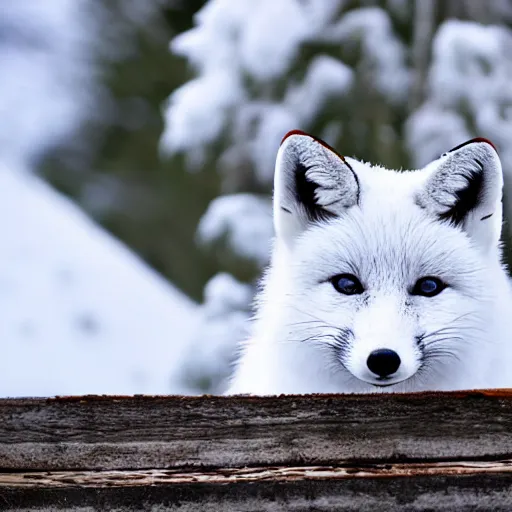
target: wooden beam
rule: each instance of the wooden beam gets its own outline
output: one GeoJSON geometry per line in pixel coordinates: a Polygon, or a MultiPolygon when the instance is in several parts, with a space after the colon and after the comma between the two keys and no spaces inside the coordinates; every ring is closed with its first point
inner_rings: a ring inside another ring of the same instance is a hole
{"type": "Polygon", "coordinates": [[[504,473],[446,474],[436,472],[432,474],[412,474],[398,477],[369,475],[364,477],[329,478],[327,473],[324,478],[302,478],[271,475],[267,478],[226,483],[202,481],[159,482],[152,484],[146,481],[141,485],[119,485],[109,486],[105,480],[103,485],[83,486],[74,481],[62,486],[0,487],[0,510],[7,512],[47,512],[70,511],[82,512],[105,511],[128,512],[164,511],[193,512],[239,512],[284,511],[303,512],[314,510],[320,512],[349,511],[353,512],[416,511],[512,511],[512,479],[509,472],[504,473]]]}
{"type": "Polygon", "coordinates": [[[85,397],[50,399],[0,400],[0,471],[46,471],[192,468],[196,467],[235,468],[250,466],[338,465],[342,462],[374,463],[500,460],[512,459],[512,392],[504,390],[460,393],[424,393],[404,395],[331,395],[271,397],[85,397]]]}
{"type": "Polygon", "coordinates": [[[0,510],[16,512],[91,511],[114,510],[124,512],[155,510],[237,512],[268,510],[318,511],[455,510],[512,510],[512,392],[507,390],[397,395],[334,395],[267,397],[83,397],[48,399],[0,400],[0,510]]]}
{"type": "Polygon", "coordinates": [[[436,477],[498,475],[509,474],[512,478],[512,461],[482,462],[469,461],[456,463],[419,463],[397,464],[347,464],[343,466],[260,467],[254,468],[222,468],[206,471],[159,470],[83,471],[33,472],[0,473],[0,487],[27,489],[34,488],[65,488],[74,486],[99,488],[130,487],[182,484],[226,484],[253,483],[269,481],[278,482],[289,482],[307,480],[367,479],[384,478],[388,479],[410,477],[431,476],[436,477]]]}

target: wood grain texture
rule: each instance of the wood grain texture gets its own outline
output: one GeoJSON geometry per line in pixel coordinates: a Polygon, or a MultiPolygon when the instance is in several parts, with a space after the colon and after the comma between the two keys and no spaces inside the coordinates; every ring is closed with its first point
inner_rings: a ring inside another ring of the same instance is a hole
{"type": "Polygon", "coordinates": [[[438,476],[442,477],[455,476],[496,475],[512,474],[512,461],[482,462],[464,462],[389,464],[384,464],[332,466],[268,467],[246,468],[220,468],[208,471],[157,470],[89,471],[32,472],[0,473],[0,489],[11,488],[29,489],[34,488],[45,488],[92,487],[96,488],[129,487],[186,484],[226,484],[255,483],[267,481],[280,482],[287,482],[307,480],[333,480],[358,478],[367,479],[384,478],[388,479],[424,476],[438,476]]]}
{"type": "Polygon", "coordinates": [[[447,475],[411,476],[405,478],[368,478],[285,480],[268,480],[230,484],[202,483],[178,483],[171,485],[110,487],[79,487],[22,489],[18,488],[0,488],[0,510],[15,512],[46,512],[63,511],[86,512],[159,512],[168,511],[191,512],[259,512],[265,511],[322,512],[347,511],[355,512],[420,511],[512,511],[512,480],[509,474],[479,474],[464,476],[447,475]]]}
{"type": "Polygon", "coordinates": [[[0,471],[16,470],[33,471],[155,469],[210,467],[333,465],[352,462],[385,463],[416,461],[505,460],[512,458],[512,392],[501,391],[455,393],[425,393],[406,395],[333,395],[271,397],[86,397],[51,399],[0,400],[0,471]]]}
{"type": "Polygon", "coordinates": [[[512,392],[507,390],[401,395],[341,395],[262,397],[85,397],[50,399],[0,400],[0,511],[22,512],[77,511],[160,512],[169,510],[183,512],[330,511],[512,510],[512,392]]]}

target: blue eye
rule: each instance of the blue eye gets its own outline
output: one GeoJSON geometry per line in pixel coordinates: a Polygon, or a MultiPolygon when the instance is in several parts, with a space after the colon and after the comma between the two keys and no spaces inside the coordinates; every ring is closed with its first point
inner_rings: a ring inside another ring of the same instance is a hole
{"type": "Polygon", "coordinates": [[[351,295],[360,294],[364,291],[363,287],[358,279],[354,275],[348,274],[341,274],[335,276],[331,278],[331,282],[336,290],[340,293],[347,295],[351,295]]]}
{"type": "Polygon", "coordinates": [[[412,295],[418,295],[428,297],[432,297],[437,295],[443,291],[447,286],[444,282],[439,279],[435,277],[425,277],[418,280],[415,285],[412,291],[412,295]]]}

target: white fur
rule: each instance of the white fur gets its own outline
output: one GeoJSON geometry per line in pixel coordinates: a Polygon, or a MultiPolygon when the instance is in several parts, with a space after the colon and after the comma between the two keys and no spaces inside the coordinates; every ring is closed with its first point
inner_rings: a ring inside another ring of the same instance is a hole
{"type": "Polygon", "coordinates": [[[421,170],[406,172],[391,171],[339,156],[307,134],[294,133],[285,139],[278,154],[275,178],[274,217],[276,233],[271,265],[265,277],[252,337],[245,345],[228,393],[255,394],[351,392],[400,392],[426,390],[447,390],[512,386],[511,351],[512,296],[508,277],[502,265],[499,244],[502,220],[501,205],[502,174],[499,158],[490,143],[477,141],[444,155],[421,170]],[[438,217],[456,201],[456,191],[466,184],[465,176],[472,169],[483,173],[483,185],[476,205],[457,226],[438,217]],[[315,194],[316,203],[327,210],[327,218],[311,219],[295,194],[294,174],[299,163],[308,167],[307,177],[318,185],[315,194]],[[370,352],[380,348],[392,349],[399,354],[401,364],[388,387],[381,387],[366,364],[370,352]],[[341,273],[356,274],[366,290],[363,294],[347,296],[336,291],[329,279],[341,273]],[[423,276],[436,276],[449,285],[438,296],[426,297],[411,294],[411,287],[423,276]],[[345,347],[339,348],[340,332],[345,333],[345,347]],[[426,336],[420,344],[416,338],[426,336]]]}

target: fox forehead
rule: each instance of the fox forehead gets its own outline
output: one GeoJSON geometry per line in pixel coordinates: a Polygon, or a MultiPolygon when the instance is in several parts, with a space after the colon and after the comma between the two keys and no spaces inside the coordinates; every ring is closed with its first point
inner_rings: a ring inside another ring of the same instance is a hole
{"type": "Polygon", "coordinates": [[[467,286],[467,276],[477,276],[482,263],[475,252],[470,239],[462,232],[444,222],[433,220],[411,202],[407,211],[399,204],[390,201],[386,208],[381,202],[378,208],[365,208],[364,203],[359,207],[354,207],[338,218],[318,223],[303,233],[295,248],[295,260],[297,271],[302,273],[306,270],[309,280],[319,282],[341,273],[352,273],[370,284],[390,282],[394,284],[411,285],[419,278],[425,276],[436,276],[462,288],[467,286]]]}
{"type": "Polygon", "coordinates": [[[379,198],[390,199],[393,204],[398,199],[406,201],[410,199],[425,183],[429,174],[429,168],[418,170],[398,170],[388,169],[384,167],[367,163],[351,158],[346,158],[347,161],[357,174],[361,190],[361,196],[372,196],[372,201],[378,201],[379,198]]]}

